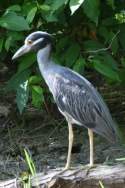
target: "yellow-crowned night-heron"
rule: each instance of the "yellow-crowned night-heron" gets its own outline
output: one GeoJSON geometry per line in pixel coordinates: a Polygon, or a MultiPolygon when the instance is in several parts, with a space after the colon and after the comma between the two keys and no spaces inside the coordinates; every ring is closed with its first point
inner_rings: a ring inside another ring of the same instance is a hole
{"type": "Polygon", "coordinates": [[[68,169],[70,165],[72,147],[73,139],[73,135],[72,124],[76,124],[80,126],[86,127],[88,130],[90,145],[90,166],[93,166],[94,163],[93,158],[93,131],[106,138],[111,142],[116,142],[116,127],[114,123],[107,107],[102,98],[90,82],[80,75],[70,69],[56,64],[52,61],[51,56],[52,42],[51,35],[45,32],[38,31],[32,33],[25,39],[25,43],[14,55],[12,59],[15,59],[22,55],[31,51],[37,52],[37,59],[40,71],[46,82],[52,94],[60,112],[64,115],[68,123],[69,133],[69,144],[67,160],[66,164],[65,169],[68,169]]]}

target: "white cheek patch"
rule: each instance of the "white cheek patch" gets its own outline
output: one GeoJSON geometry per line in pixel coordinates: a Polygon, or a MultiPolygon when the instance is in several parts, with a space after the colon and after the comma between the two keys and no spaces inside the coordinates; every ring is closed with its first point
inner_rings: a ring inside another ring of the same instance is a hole
{"type": "Polygon", "coordinates": [[[33,45],[37,45],[36,44],[43,41],[44,39],[45,38],[41,38],[33,42],[33,45]]]}

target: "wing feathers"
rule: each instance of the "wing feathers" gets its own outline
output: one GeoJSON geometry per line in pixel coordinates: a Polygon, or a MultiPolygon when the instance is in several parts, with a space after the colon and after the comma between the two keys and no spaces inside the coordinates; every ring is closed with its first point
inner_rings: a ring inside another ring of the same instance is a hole
{"type": "Polygon", "coordinates": [[[79,74],[75,73],[69,69],[63,68],[65,69],[54,77],[54,92],[53,94],[58,107],[63,112],[63,116],[65,113],[67,114],[79,123],[79,124],[92,129],[97,133],[105,137],[109,140],[113,142],[116,138],[116,134],[115,125],[110,114],[108,109],[106,105],[101,97],[94,87],[93,87],[91,83],[81,76],[79,74]]]}

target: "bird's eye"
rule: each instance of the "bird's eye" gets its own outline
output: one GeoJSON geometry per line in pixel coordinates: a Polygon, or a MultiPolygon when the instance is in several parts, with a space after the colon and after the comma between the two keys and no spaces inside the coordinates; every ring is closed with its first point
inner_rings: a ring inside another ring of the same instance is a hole
{"type": "Polygon", "coordinates": [[[34,42],[31,40],[27,40],[27,44],[30,45],[34,42]]]}

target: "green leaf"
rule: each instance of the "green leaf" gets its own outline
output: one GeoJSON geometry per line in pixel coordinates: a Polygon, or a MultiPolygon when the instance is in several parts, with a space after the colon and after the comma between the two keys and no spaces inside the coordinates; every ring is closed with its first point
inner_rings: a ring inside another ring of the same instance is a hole
{"type": "Polygon", "coordinates": [[[84,0],[83,7],[84,11],[88,18],[90,18],[90,20],[96,23],[97,25],[98,23],[98,18],[100,13],[100,9],[99,4],[100,6],[100,0],[84,0]]]}
{"type": "Polygon", "coordinates": [[[86,64],[85,59],[84,59],[81,57],[77,59],[77,62],[76,60],[74,67],[73,65],[73,70],[77,71],[79,73],[83,73],[85,64],[86,64]]]}
{"type": "Polygon", "coordinates": [[[26,1],[28,2],[24,1],[23,5],[21,6],[23,15],[27,16],[31,10],[35,7],[37,7],[37,1],[26,1]]]}
{"type": "Polygon", "coordinates": [[[33,87],[32,85],[32,104],[36,107],[40,108],[44,101],[43,89],[39,86],[34,85],[33,87]]]}
{"type": "Polygon", "coordinates": [[[58,39],[58,43],[56,45],[56,53],[60,55],[62,54],[62,50],[63,52],[67,46],[67,44],[70,44],[70,40],[69,37],[65,36],[63,37],[59,40],[58,39]]]}
{"type": "Polygon", "coordinates": [[[105,64],[111,68],[112,69],[116,71],[118,71],[118,67],[117,63],[113,57],[107,52],[103,53],[102,53],[96,56],[97,59],[101,62],[105,64]]]}
{"type": "MultiPolygon", "coordinates": [[[[116,54],[119,46],[118,43],[118,39],[119,38],[115,37],[112,43],[111,48],[112,52],[115,54],[116,54]]],[[[111,41],[115,35],[113,32],[110,32],[109,35],[109,44],[110,46],[111,41]]]]}
{"type": "Polygon", "coordinates": [[[5,44],[5,49],[8,51],[11,45],[12,41],[12,37],[10,36],[6,39],[5,44]]]}
{"type": "Polygon", "coordinates": [[[93,60],[93,64],[95,69],[102,74],[109,78],[113,80],[120,81],[120,79],[118,73],[112,69],[110,69],[112,68],[107,65],[97,60],[93,60]]]}
{"type": "Polygon", "coordinates": [[[28,79],[24,80],[22,80],[22,84],[21,82],[18,88],[17,87],[16,102],[20,113],[21,115],[23,111],[26,106],[29,96],[29,90],[28,83],[28,79]]]}
{"type": "Polygon", "coordinates": [[[74,43],[66,50],[66,53],[64,54],[65,64],[70,67],[72,66],[80,54],[80,48],[78,44],[74,43]]]}
{"type": "Polygon", "coordinates": [[[31,72],[29,69],[27,69],[21,72],[18,72],[12,76],[10,80],[8,82],[6,88],[6,90],[17,90],[17,89],[21,83],[28,79],[31,72]]]}
{"type": "Polygon", "coordinates": [[[32,22],[35,16],[37,11],[37,7],[33,7],[29,12],[26,19],[29,24],[32,22]]]}
{"type": "Polygon", "coordinates": [[[103,181],[99,181],[100,188],[105,188],[102,182],[103,181]]]}
{"type": "MultiPolygon", "coordinates": [[[[95,40],[88,40],[84,42],[83,46],[84,46],[86,52],[92,53],[94,55],[94,53],[91,52],[100,50],[101,48],[104,48],[105,46],[99,42],[95,40]]],[[[96,54],[96,53],[95,54],[96,54]]]]}
{"type": "Polygon", "coordinates": [[[62,22],[64,23],[65,18],[63,10],[62,12],[62,8],[64,8],[64,7],[68,2],[68,0],[64,0],[60,1],[59,0],[56,0],[52,1],[46,1],[46,6],[47,4],[50,8],[49,12],[48,10],[46,11],[43,10],[42,15],[43,18],[48,22],[58,22],[58,20],[61,24],[62,22]]]}
{"type": "MultiPolygon", "coordinates": [[[[8,37],[12,37],[13,43],[15,41],[24,40],[24,38],[23,33],[15,31],[8,31],[7,35],[8,37]]],[[[11,46],[13,45],[14,46],[16,45],[12,43],[11,46]]]]}
{"type": "Polygon", "coordinates": [[[16,100],[18,108],[20,112],[21,114],[23,110],[24,109],[28,100],[29,95],[29,91],[28,82],[29,76],[31,72],[30,70],[25,70],[22,72],[16,73],[8,82],[6,89],[7,90],[15,90],[16,92],[16,100]]]}
{"type": "Polygon", "coordinates": [[[10,30],[16,31],[20,31],[29,30],[29,27],[27,22],[22,16],[18,16],[16,13],[12,12],[9,12],[5,14],[0,18],[0,26],[10,30]]]}
{"type": "Polygon", "coordinates": [[[29,84],[32,84],[30,85],[35,84],[39,84],[40,83],[42,79],[41,75],[38,76],[34,75],[30,77],[29,80],[29,84]]]}
{"type": "Polygon", "coordinates": [[[69,7],[70,5],[71,15],[73,15],[77,9],[81,6],[84,1],[85,0],[70,0],[69,7]]]}
{"type": "Polygon", "coordinates": [[[24,56],[20,59],[20,63],[18,68],[18,72],[21,72],[25,70],[26,69],[27,69],[33,65],[36,60],[36,55],[34,53],[30,53],[24,56]]]}
{"type": "Polygon", "coordinates": [[[109,37],[109,32],[107,28],[103,26],[100,26],[99,31],[99,35],[103,37],[105,40],[106,43],[109,38],[108,35],[109,37]]]}
{"type": "Polygon", "coordinates": [[[43,11],[48,11],[52,8],[48,5],[44,4],[40,5],[39,8],[43,11]]]}
{"type": "Polygon", "coordinates": [[[93,51],[97,50],[101,50],[99,49],[104,48],[104,45],[99,42],[95,40],[88,40],[86,41],[85,41],[83,45],[84,45],[85,51],[92,51],[95,50],[93,51]]]}
{"type": "Polygon", "coordinates": [[[58,22],[58,19],[56,15],[54,14],[53,14],[52,10],[51,12],[46,13],[48,14],[43,14],[44,19],[48,22],[58,22]]]}
{"type": "Polygon", "coordinates": [[[58,0],[54,0],[54,2],[53,0],[51,6],[52,12],[53,12],[57,10],[61,7],[67,4],[68,0],[60,0],[62,1],[58,0]]]}
{"type": "MultiPolygon", "coordinates": [[[[35,176],[36,174],[36,170],[35,165],[28,150],[24,149],[25,159],[25,160],[27,163],[27,165],[32,176],[35,176]]],[[[30,187],[30,186],[29,185],[29,187],[30,187]]]]}
{"type": "Polygon", "coordinates": [[[21,11],[21,6],[19,5],[13,5],[7,8],[8,11],[16,11],[14,12],[18,11],[17,12],[20,11],[21,11]]]}
{"type": "Polygon", "coordinates": [[[7,33],[6,40],[4,45],[6,50],[8,51],[12,45],[13,46],[15,47],[15,43],[13,42],[17,41],[22,40],[24,39],[23,34],[19,33],[21,32],[12,31],[8,31],[7,33]]]}

